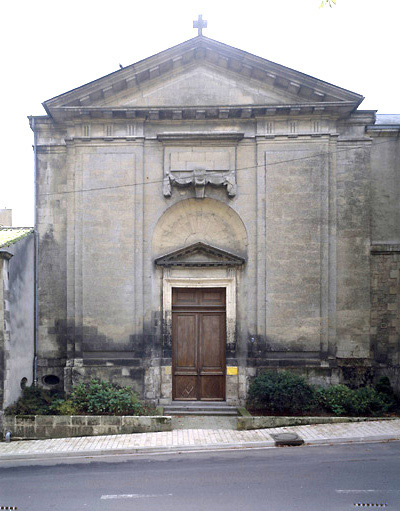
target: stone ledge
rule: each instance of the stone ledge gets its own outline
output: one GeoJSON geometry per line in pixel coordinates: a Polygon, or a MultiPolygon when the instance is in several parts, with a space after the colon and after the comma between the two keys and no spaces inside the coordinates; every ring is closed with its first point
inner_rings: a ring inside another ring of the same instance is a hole
{"type": "Polygon", "coordinates": [[[333,424],[338,423],[361,422],[384,420],[392,420],[394,418],[382,417],[303,417],[278,416],[242,416],[237,418],[237,430],[247,430],[273,428],[291,426],[296,426],[320,424],[333,424]]]}
{"type": "Polygon", "coordinates": [[[372,244],[371,247],[371,254],[374,255],[387,254],[400,253],[400,246],[399,244],[391,243],[383,243],[379,244],[372,244]]]}
{"type": "Polygon", "coordinates": [[[62,438],[86,436],[128,434],[134,433],[172,431],[171,417],[165,416],[39,416],[31,416],[3,416],[2,437],[4,438],[7,431],[11,431],[11,438],[28,439],[62,438]]]}

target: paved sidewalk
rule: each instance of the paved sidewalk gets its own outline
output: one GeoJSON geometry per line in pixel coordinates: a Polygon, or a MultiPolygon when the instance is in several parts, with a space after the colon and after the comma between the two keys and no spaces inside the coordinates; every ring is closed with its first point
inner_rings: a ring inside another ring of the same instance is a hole
{"type": "Polygon", "coordinates": [[[130,434],[105,436],[23,441],[17,441],[9,443],[0,442],[0,461],[22,459],[33,459],[60,458],[76,456],[88,456],[112,454],[128,454],[154,452],[174,452],[198,450],[263,447],[274,447],[275,443],[270,434],[289,432],[297,433],[308,444],[328,444],[344,442],[381,441],[400,439],[400,420],[395,420],[286,427],[244,431],[225,429],[181,429],[165,432],[130,434]]]}

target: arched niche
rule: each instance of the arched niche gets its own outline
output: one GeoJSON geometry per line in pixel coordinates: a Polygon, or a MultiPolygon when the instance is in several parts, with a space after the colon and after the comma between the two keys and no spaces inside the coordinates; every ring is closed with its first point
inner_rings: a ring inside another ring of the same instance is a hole
{"type": "Polygon", "coordinates": [[[246,229],[239,215],[232,208],[220,201],[208,198],[201,200],[191,198],[178,202],[165,211],[157,223],[153,233],[152,246],[153,257],[157,257],[197,242],[202,242],[246,258],[248,243],[246,229]]]}

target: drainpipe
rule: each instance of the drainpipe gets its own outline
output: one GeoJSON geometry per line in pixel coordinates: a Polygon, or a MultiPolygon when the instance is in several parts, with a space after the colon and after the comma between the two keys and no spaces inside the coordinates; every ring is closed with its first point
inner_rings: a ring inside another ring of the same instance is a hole
{"type": "Polygon", "coordinates": [[[35,128],[35,119],[33,116],[31,126],[34,133],[34,189],[34,240],[34,348],[33,371],[33,382],[34,386],[37,386],[37,355],[38,333],[38,264],[39,260],[38,255],[38,242],[37,219],[37,202],[38,198],[37,193],[37,136],[35,128]]]}
{"type": "Polygon", "coordinates": [[[37,355],[38,333],[38,233],[35,227],[34,234],[34,296],[34,349],[33,372],[33,382],[34,386],[37,386],[37,355]]]}

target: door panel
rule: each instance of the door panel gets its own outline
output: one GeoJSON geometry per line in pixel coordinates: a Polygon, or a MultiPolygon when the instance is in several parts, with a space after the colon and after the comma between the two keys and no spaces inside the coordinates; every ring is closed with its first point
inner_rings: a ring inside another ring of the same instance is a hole
{"type": "Polygon", "coordinates": [[[198,384],[196,375],[192,376],[188,375],[183,376],[181,375],[174,375],[175,396],[179,396],[175,399],[184,400],[189,400],[193,401],[198,399],[198,384]]]}
{"type": "Polygon", "coordinates": [[[206,305],[225,306],[225,290],[221,288],[201,288],[200,299],[202,304],[206,305]]]}
{"type": "Polygon", "coordinates": [[[197,365],[197,350],[196,341],[197,315],[194,313],[175,313],[173,317],[173,336],[175,340],[175,354],[176,370],[187,370],[191,369],[196,371],[197,365]]]}
{"type": "Polygon", "coordinates": [[[225,396],[225,288],[212,288],[186,289],[173,288],[172,340],[173,344],[173,399],[186,400],[223,400],[225,396]]]}
{"type": "Polygon", "coordinates": [[[224,332],[225,314],[220,312],[216,313],[199,313],[200,326],[200,337],[202,341],[199,346],[200,350],[200,368],[201,372],[211,370],[216,371],[217,368],[222,368],[224,355],[223,352],[224,345],[221,341],[225,337],[224,332]]]}
{"type": "Polygon", "coordinates": [[[201,390],[200,388],[201,396],[201,400],[207,401],[218,400],[224,399],[225,393],[225,376],[201,376],[201,390]],[[220,399],[215,396],[224,396],[220,399]]]}

